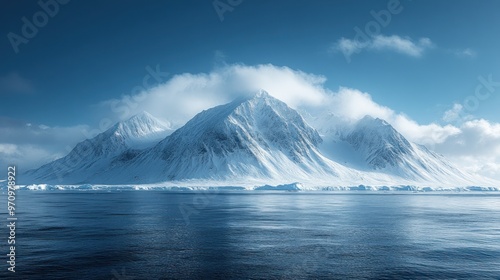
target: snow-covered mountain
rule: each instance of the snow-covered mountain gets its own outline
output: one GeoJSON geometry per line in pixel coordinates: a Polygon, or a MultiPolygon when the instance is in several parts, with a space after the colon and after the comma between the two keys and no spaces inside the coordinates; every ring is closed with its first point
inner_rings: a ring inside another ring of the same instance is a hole
{"type": "Polygon", "coordinates": [[[408,179],[417,181],[436,182],[449,182],[450,180],[457,183],[466,181],[473,182],[474,178],[453,165],[442,156],[430,151],[424,146],[411,143],[397,131],[388,123],[382,119],[366,116],[355,125],[353,130],[340,138],[352,146],[354,150],[360,154],[364,159],[367,165],[376,170],[379,170],[408,179]]]}
{"type": "MultiPolygon", "coordinates": [[[[334,161],[340,162],[349,167],[366,172],[374,172],[386,174],[394,177],[394,182],[403,180],[412,184],[441,185],[457,185],[461,186],[479,184],[493,184],[492,180],[464,172],[450,162],[443,156],[431,151],[424,146],[412,143],[384,120],[366,116],[352,125],[334,123],[329,126],[321,119],[319,123],[325,140],[321,147],[321,151],[334,161]]],[[[329,118],[328,114],[325,119],[329,118]]]]}
{"type": "Polygon", "coordinates": [[[201,184],[217,182],[234,186],[251,182],[283,184],[293,182],[302,182],[309,187],[320,186],[356,186],[361,184],[375,186],[413,185],[432,186],[454,186],[495,185],[493,181],[461,171],[443,157],[422,146],[409,142],[387,122],[367,116],[354,124],[347,125],[338,123],[332,114],[315,121],[320,132],[309,125],[299,113],[263,90],[255,94],[239,98],[230,103],[212,108],[201,112],[173,133],[168,125],[145,113],[133,117],[125,122],[121,122],[92,139],[81,142],[65,157],[28,172],[26,178],[29,183],[90,184],[152,184],[168,182],[181,185],[185,183],[201,184]]]}
{"type": "Polygon", "coordinates": [[[93,138],[85,140],[77,144],[69,154],[64,157],[42,166],[37,169],[28,171],[24,176],[24,180],[31,182],[62,183],[85,183],[89,181],[91,176],[102,171],[117,161],[129,159],[139,154],[141,150],[152,146],[172,132],[169,124],[158,119],[146,112],[143,112],[134,116],[123,122],[119,122],[104,132],[99,134],[93,138]]]}
{"type": "Polygon", "coordinates": [[[191,179],[205,179],[228,180],[258,178],[279,179],[304,178],[314,176],[323,176],[339,177],[347,173],[356,173],[322,156],[317,147],[322,140],[317,131],[308,125],[300,115],[281,101],[272,97],[264,90],[253,95],[240,98],[230,103],[206,110],[200,113],[171,135],[137,157],[108,170],[109,174],[124,173],[120,177],[126,182],[152,182],[191,179]]]}

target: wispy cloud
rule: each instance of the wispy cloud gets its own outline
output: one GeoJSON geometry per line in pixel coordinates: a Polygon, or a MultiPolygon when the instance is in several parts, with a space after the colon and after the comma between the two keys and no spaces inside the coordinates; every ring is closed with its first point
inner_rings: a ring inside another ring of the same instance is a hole
{"type": "Polygon", "coordinates": [[[37,167],[52,160],[56,159],[67,154],[76,143],[85,139],[87,135],[91,135],[89,127],[85,125],[81,125],[70,127],[51,127],[44,125],[35,125],[21,121],[0,117],[0,166],[4,167],[5,165],[15,164],[24,170],[37,167]]]}
{"type": "Polygon", "coordinates": [[[30,94],[35,92],[35,89],[31,81],[22,77],[19,73],[13,72],[4,76],[0,76],[0,95],[13,94],[30,94]]]}
{"type": "Polygon", "coordinates": [[[456,50],[453,52],[456,56],[461,57],[473,58],[477,56],[477,52],[469,48],[464,49],[456,50]]]}
{"type": "Polygon", "coordinates": [[[374,37],[372,43],[371,48],[377,50],[390,50],[411,56],[420,57],[426,49],[430,48],[434,45],[429,38],[420,38],[416,43],[408,37],[404,38],[395,35],[389,36],[385,36],[379,35],[374,37]]]}
{"type": "Polygon", "coordinates": [[[465,121],[473,119],[473,116],[468,114],[465,112],[462,104],[455,103],[452,108],[446,111],[443,115],[442,120],[448,123],[457,123],[461,121],[465,121]]]}
{"type": "Polygon", "coordinates": [[[365,42],[363,43],[357,40],[348,39],[343,37],[336,42],[338,43],[333,44],[331,48],[332,51],[336,52],[340,52],[344,54],[347,58],[351,57],[352,54],[358,53],[365,48],[366,48],[371,44],[365,42]]]}
{"type": "Polygon", "coordinates": [[[414,57],[421,57],[426,50],[432,48],[434,45],[429,38],[421,38],[415,41],[408,37],[403,37],[396,35],[389,36],[381,35],[376,35],[365,41],[360,41],[352,39],[341,38],[331,46],[331,50],[337,52],[341,52],[348,58],[354,54],[359,53],[364,50],[375,51],[391,51],[414,57]]]}

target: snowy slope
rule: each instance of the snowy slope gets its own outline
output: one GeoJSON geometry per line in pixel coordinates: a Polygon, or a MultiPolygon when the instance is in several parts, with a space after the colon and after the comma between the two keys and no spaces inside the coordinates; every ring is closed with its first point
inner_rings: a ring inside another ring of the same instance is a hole
{"type": "Polygon", "coordinates": [[[101,170],[107,168],[115,162],[131,158],[140,153],[140,151],[155,144],[167,135],[172,132],[169,124],[157,119],[145,111],[123,122],[119,122],[104,132],[99,134],[93,138],[78,143],[68,155],[45,165],[35,170],[30,170],[23,176],[23,180],[30,182],[56,182],[86,183],[92,175],[101,170]]]}
{"type": "MultiPolygon", "coordinates": [[[[308,125],[300,115],[284,103],[272,97],[266,91],[261,91],[256,94],[201,112],[181,128],[155,146],[128,162],[110,169],[107,174],[114,174],[108,177],[113,178],[122,173],[121,178],[129,182],[152,182],[191,179],[205,179],[228,180],[247,178],[287,179],[296,178],[313,178],[329,176],[339,178],[345,175],[354,176],[355,172],[329,160],[319,153],[317,146],[322,140],[316,131],[308,125]]],[[[101,176],[100,181],[107,180],[101,176]]]]}
{"type": "Polygon", "coordinates": [[[337,132],[337,140],[335,144],[338,147],[342,147],[344,152],[348,150],[348,154],[343,157],[349,156],[354,159],[356,168],[367,170],[375,170],[410,181],[431,184],[444,184],[467,185],[476,184],[480,182],[489,182],[489,180],[472,175],[462,171],[448,161],[442,156],[435,153],[429,150],[424,146],[411,143],[388,123],[382,119],[366,116],[355,124],[353,128],[345,129],[341,132],[337,132]]]}
{"type": "Polygon", "coordinates": [[[138,114],[123,122],[116,123],[114,130],[114,136],[123,140],[126,145],[130,148],[137,149],[141,149],[149,147],[155,144],[173,131],[170,124],[156,118],[147,112],[143,112],[138,114]]]}

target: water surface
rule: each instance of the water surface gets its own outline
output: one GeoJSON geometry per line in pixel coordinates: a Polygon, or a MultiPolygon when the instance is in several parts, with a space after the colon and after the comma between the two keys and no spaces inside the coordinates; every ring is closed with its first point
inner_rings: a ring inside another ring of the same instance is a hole
{"type": "MultiPolygon", "coordinates": [[[[476,194],[379,194],[357,193],[221,192],[180,193],[149,191],[104,192],[100,191],[73,192],[67,191],[46,192],[18,191],[17,261],[15,274],[8,272],[5,261],[0,275],[2,279],[279,279],[500,279],[500,196],[476,194]]],[[[9,236],[5,227],[0,232],[2,236],[9,236]]],[[[7,243],[3,242],[3,251],[7,254],[7,243]]],[[[4,193],[1,201],[7,201],[4,193]]]]}

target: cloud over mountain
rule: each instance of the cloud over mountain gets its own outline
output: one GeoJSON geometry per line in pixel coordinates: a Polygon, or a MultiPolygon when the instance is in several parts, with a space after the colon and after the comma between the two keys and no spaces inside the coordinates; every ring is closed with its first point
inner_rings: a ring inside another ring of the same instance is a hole
{"type": "MultiPolygon", "coordinates": [[[[500,170],[500,151],[495,132],[499,124],[491,123],[486,120],[477,120],[471,119],[463,125],[441,124],[437,121],[433,123],[420,124],[402,112],[398,112],[373,100],[370,94],[357,89],[343,87],[333,90],[326,87],[326,77],[286,67],[267,64],[250,66],[241,64],[233,64],[216,68],[208,73],[186,73],[175,75],[166,82],[137,95],[125,96],[121,99],[103,101],[99,105],[101,115],[122,120],[142,111],[146,111],[172,123],[175,128],[184,124],[198,112],[222,104],[227,103],[241,95],[261,89],[265,89],[275,97],[285,102],[292,108],[313,116],[329,112],[335,115],[335,121],[353,123],[367,115],[386,120],[412,142],[425,145],[455,161],[465,169],[481,172],[499,178],[500,174],[495,170],[500,170]],[[488,152],[479,149],[475,143],[487,143],[488,152]],[[111,104],[119,104],[113,108],[111,104]]],[[[20,164],[28,164],[34,161],[38,162],[62,156],[68,151],[60,147],[71,146],[85,138],[81,131],[90,131],[89,127],[83,126],[73,127],[54,127],[44,130],[38,126],[29,128],[23,125],[8,125],[1,128],[17,132],[3,135],[11,135],[4,140],[0,154],[8,158],[16,153],[16,161],[20,164]],[[42,155],[35,159],[27,154],[42,155]],[[39,152],[28,152],[28,146],[39,152]]]]}
{"type": "MultiPolygon", "coordinates": [[[[437,121],[432,123],[420,124],[402,112],[397,112],[390,108],[374,101],[370,94],[357,89],[341,87],[336,90],[332,90],[326,87],[326,77],[293,69],[289,67],[266,64],[249,66],[241,64],[233,64],[216,68],[208,73],[186,73],[173,76],[169,81],[143,93],[140,101],[135,108],[129,108],[129,113],[126,117],[141,111],[148,111],[157,116],[170,121],[176,126],[180,126],[200,111],[218,105],[229,102],[240,95],[260,89],[265,89],[275,97],[285,102],[295,109],[308,112],[313,115],[322,112],[329,111],[336,115],[339,121],[355,122],[366,115],[381,118],[386,120],[411,141],[428,146],[452,159],[459,155],[463,157],[463,148],[460,152],[445,148],[449,143],[467,132],[467,128],[449,124],[442,125],[437,121]]],[[[479,129],[476,139],[487,137],[489,131],[479,129]]],[[[101,105],[104,111],[110,112],[109,100],[101,105]]],[[[487,164],[500,166],[500,160],[496,160],[487,164]]],[[[470,149],[469,158],[475,158],[476,154],[470,149]]],[[[482,170],[487,167],[474,167],[478,170],[482,170]]],[[[464,168],[469,169],[471,165],[465,164],[464,168]]],[[[491,126],[497,125],[483,120],[491,126]]],[[[135,96],[128,96],[129,100],[135,96]]]]}

